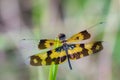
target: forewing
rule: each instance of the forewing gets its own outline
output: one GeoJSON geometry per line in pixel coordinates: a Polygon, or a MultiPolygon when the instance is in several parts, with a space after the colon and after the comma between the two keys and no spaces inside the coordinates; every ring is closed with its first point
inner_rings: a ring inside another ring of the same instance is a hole
{"type": "Polygon", "coordinates": [[[57,40],[47,39],[41,39],[38,45],[38,48],[41,49],[45,49],[50,48],[56,45],[59,46],[57,45],[62,45],[62,43],[61,42],[57,40]]]}
{"type": "Polygon", "coordinates": [[[103,48],[102,41],[96,41],[98,42],[94,42],[85,44],[72,44],[68,46],[70,46],[68,51],[69,57],[71,60],[75,60],[81,58],[85,56],[89,56],[88,55],[96,53],[102,50],[103,48]]]}
{"type": "Polygon", "coordinates": [[[41,53],[34,55],[30,56],[30,64],[33,66],[41,66],[45,65],[58,64],[65,62],[66,58],[66,54],[65,51],[64,51],[62,46],[55,49],[51,50],[50,50],[45,53],[41,53]]]}
{"type": "Polygon", "coordinates": [[[85,31],[82,31],[74,35],[67,40],[67,42],[75,42],[84,40],[89,39],[91,35],[90,36],[90,32],[89,34],[87,30],[83,30],[85,31]]]}

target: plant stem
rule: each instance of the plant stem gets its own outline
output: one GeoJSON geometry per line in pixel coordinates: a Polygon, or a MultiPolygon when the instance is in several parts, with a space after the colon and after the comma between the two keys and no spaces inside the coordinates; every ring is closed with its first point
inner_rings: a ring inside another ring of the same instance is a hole
{"type": "MultiPolygon", "coordinates": [[[[56,80],[57,73],[58,69],[58,65],[53,64],[53,65],[50,66],[49,75],[49,80],[56,80]]],[[[59,46],[58,42],[54,47],[55,48],[57,48],[59,46]]],[[[57,43],[59,40],[58,38],[55,39],[57,43]]]]}

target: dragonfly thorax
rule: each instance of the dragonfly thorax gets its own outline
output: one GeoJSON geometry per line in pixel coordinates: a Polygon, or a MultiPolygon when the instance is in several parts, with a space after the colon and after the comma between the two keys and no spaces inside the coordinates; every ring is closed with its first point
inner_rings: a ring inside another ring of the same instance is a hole
{"type": "Polygon", "coordinates": [[[63,42],[64,41],[66,40],[66,35],[64,33],[60,33],[58,36],[59,40],[63,42]]]}

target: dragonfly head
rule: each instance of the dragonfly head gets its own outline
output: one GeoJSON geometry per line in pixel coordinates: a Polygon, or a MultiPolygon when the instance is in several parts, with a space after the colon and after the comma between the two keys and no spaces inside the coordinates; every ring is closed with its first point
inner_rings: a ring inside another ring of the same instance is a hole
{"type": "Polygon", "coordinates": [[[58,37],[60,41],[64,41],[66,39],[66,35],[64,33],[60,33],[58,36],[58,37]]]}

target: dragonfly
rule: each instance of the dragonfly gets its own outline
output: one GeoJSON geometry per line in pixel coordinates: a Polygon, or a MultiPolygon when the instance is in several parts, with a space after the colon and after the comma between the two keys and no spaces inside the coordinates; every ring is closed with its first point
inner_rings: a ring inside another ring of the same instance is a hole
{"type": "Polygon", "coordinates": [[[68,39],[66,39],[66,35],[64,33],[60,33],[58,36],[58,40],[50,39],[41,39],[38,45],[38,48],[41,49],[48,49],[55,46],[57,44],[59,44],[59,46],[55,48],[53,48],[45,52],[32,55],[29,59],[30,59],[30,65],[35,66],[54,65],[52,64],[56,65],[60,64],[66,61],[68,61],[69,68],[72,70],[71,60],[76,60],[89,55],[92,54],[100,52],[102,49],[103,51],[103,46],[102,42],[104,41],[96,41],[85,43],[72,43],[74,42],[78,42],[89,39],[91,36],[91,34],[86,30],[84,30],[74,35],[68,39]]]}

